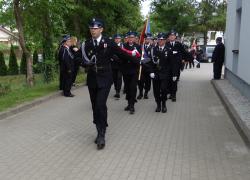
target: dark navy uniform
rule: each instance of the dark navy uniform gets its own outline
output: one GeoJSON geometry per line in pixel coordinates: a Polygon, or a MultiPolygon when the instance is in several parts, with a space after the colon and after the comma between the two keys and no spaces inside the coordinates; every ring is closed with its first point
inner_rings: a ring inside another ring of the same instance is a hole
{"type": "Polygon", "coordinates": [[[75,46],[71,46],[70,49],[74,57],[73,66],[74,67],[72,77],[72,84],[75,84],[76,78],[80,67],[81,61],[80,59],[79,61],[80,53],[80,49],[79,49],[75,46]],[[79,50],[76,50],[77,49],[79,50]]]}
{"type": "MultiPolygon", "coordinates": [[[[174,72],[172,69],[171,74],[171,81],[169,85],[171,90],[170,93],[172,101],[176,101],[177,84],[179,76],[180,76],[181,69],[182,65],[182,61],[186,56],[186,52],[183,46],[180,42],[176,41],[171,41],[166,44],[170,50],[171,48],[172,54],[170,58],[171,58],[171,66],[174,67],[174,72]],[[176,70],[177,68],[177,72],[176,70]]],[[[177,33],[173,31],[169,34],[171,35],[175,35],[177,33]]]]}
{"type": "MultiPolygon", "coordinates": [[[[170,81],[171,75],[171,73],[175,67],[172,67],[171,61],[170,57],[172,56],[172,52],[170,48],[164,44],[161,48],[159,45],[158,45],[152,49],[152,50],[151,73],[152,74],[150,74],[153,79],[153,88],[155,100],[157,104],[157,107],[155,111],[158,112],[163,111],[161,112],[166,113],[167,111],[166,103],[167,99],[167,95],[169,91],[168,86],[170,81]]],[[[158,33],[158,39],[166,39],[166,35],[162,33],[158,33]]]]}
{"type": "Polygon", "coordinates": [[[222,42],[222,38],[220,37],[219,36],[216,40],[217,44],[214,50],[212,55],[213,69],[214,75],[214,79],[221,79],[221,74],[222,68],[224,61],[225,51],[225,47],[223,43],[222,42]]]}
{"type": "MultiPolygon", "coordinates": [[[[73,63],[74,57],[71,51],[70,52],[70,48],[65,45],[62,45],[59,50],[58,56],[59,60],[60,68],[60,87],[63,91],[64,96],[69,97],[73,97],[73,95],[71,93],[72,80],[72,76],[74,65],[74,61],[73,63]]],[[[65,36],[64,39],[62,43],[63,43],[70,39],[70,36],[65,36]]]]}
{"type": "MultiPolygon", "coordinates": [[[[117,93],[113,96],[116,98],[120,98],[120,92],[122,84],[122,79],[121,64],[122,60],[116,55],[113,55],[111,59],[112,72],[113,76],[114,88],[116,92],[117,93]]],[[[114,34],[114,39],[119,38],[121,38],[121,35],[117,34],[115,36],[114,34]]],[[[123,44],[120,42],[121,43],[117,44],[119,47],[123,48],[123,44]]]]}
{"type": "MultiPolygon", "coordinates": [[[[126,53],[122,51],[120,47],[119,47],[111,40],[105,37],[99,36],[99,39],[91,39],[93,38],[87,40],[83,43],[81,48],[83,60],[83,65],[87,70],[87,84],[90,96],[93,112],[93,122],[96,126],[98,134],[96,140],[97,145],[98,149],[104,148],[105,144],[105,139],[106,127],[108,126],[107,119],[107,106],[106,104],[110,89],[113,82],[112,74],[111,61],[111,57],[115,54],[122,59],[126,59],[132,63],[138,63],[137,59],[130,56],[126,53]]],[[[90,23],[90,28],[102,28],[103,26],[101,20],[93,19],[90,23]]]]}
{"type": "MultiPolygon", "coordinates": [[[[130,111],[130,114],[133,114],[135,110],[134,107],[136,100],[137,87],[138,77],[139,64],[132,63],[131,60],[127,59],[121,63],[122,70],[124,81],[124,87],[126,95],[126,100],[128,101],[128,105],[125,109],[126,111],[130,111]]],[[[141,55],[141,47],[137,44],[135,43],[131,44],[127,43],[125,44],[124,45],[124,49],[131,51],[137,50],[141,55]]],[[[128,36],[134,36],[134,32],[130,32],[129,31],[128,36]]],[[[138,63],[140,61],[139,57],[138,59],[138,63]]]]}
{"type": "MultiPolygon", "coordinates": [[[[137,99],[141,99],[144,96],[144,99],[148,99],[148,92],[149,92],[151,87],[151,83],[150,72],[147,65],[147,61],[146,63],[142,63],[142,70],[140,80],[138,82],[139,94],[137,98],[137,99]],[[143,89],[145,90],[144,94],[143,96],[143,89]]],[[[148,58],[151,59],[151,50],[154,46],[152,44],[148,43],[149,44],[144,44],[144,58],[148,58]]],[[[148,33],[145,36],[145,38],[152,39],[152,34],[148,33]]]]}

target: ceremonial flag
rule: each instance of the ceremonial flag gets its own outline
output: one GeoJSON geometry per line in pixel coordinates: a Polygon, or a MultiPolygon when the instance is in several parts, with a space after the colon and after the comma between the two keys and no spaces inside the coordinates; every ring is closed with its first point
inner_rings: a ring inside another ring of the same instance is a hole
{"type": "Polygon", "coordinates": [[[144,25],[144,27],[141,33],[139,42],[141,46],[142,50],[141,60],[140,64],[139,73],[138,79],[139,81],[141,80],[142,66],[142,61],[144,57],[145,53],[144,52],[144,43],[145,35],[146,33],[150,33],[150,24],[149,17],[148,17],[144,25]]]}
{"type": "Polygon", "coordinates": [[[144,41],[144,38],[146,33],[150,33],[150,21],[148,17],[147,20],[145,22],[144,27],[141,33],[140,38],[140,42],[139,40],[140,45],[143,45],[144,41]]]}

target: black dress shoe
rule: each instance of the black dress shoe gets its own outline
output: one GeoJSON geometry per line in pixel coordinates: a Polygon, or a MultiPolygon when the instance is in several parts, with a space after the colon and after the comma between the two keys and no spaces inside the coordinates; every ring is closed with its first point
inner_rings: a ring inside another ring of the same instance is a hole
{"type": "Polygon", "coordinates": [[[76,95],[70,94],[66,95],[63,96],[67,97],[74,97],[76,95]]]}
{"type": "Polygon", "coordinates": [[[100,150],[104,148],[105,146],[105,139],[102,137],[101,137],[97,139],[97,144],[96,142],[97,146],[97,149],[100,150]]]}
{"type": "Polygon", "coordinates": [[[162,112],[162,113],[166,113],[167,112],[166,101],[163,101],[162,104],[162,110],[161,108],[162,112]]]}
{"type": "Polygon", "coordinates": [[[113,96],[116,98],[120,98],[120,93],[119,95],[118,93],[113,96]]]}
{"type": "Polygon", "coordinates": [[[97,144],[96,142],[97,146],[97,149],[100,150],[104,148],[105,146],[105,140],[106,128],[101,128],[99,131],[99,137],[97,139],[97,144]]]}
{"type": "Polygon", "coordinates": [[[176,97],[172,97],[172,102],[176,102],[176,97]]]}
{"type": "Polygon", "coordinates": [[[155,111],[156,112],[161,112],[161,103],[157,103],[157,107],[155,111]]]}
{"type": "Polygon", "coordinates": [[[167,108],[166,107],[162,107],[162,113],[166,113],[167,112],[167,108]]]}
{"type": "Polygon", "coordinates": [[[141,94],[139,94],[137,98],[138,100],[142,99],[143,95],[141,94]]]}
{"type": "Polygon", "coordinates": [[[157,112],[161,112],[161,107],[157,106],[156,110],[154,111],[157,112]]]}
{"type": "Polygon", "coordinates": [[[135,112],[135,111],[134,107],[131,107],[129,108],[130,114],[134,114],[135,112]]]}
{"type": "Polygon", "coordinates": [[[129,106],[125,107],[125,109],[123,110],[128,111],[130,110],[130,106],[128,105],[129,106]]]}
{"type": "Polygon", "coordinates": [[[148,99],[148,95],[146,94],[144,94],[144,99],[148,99]]]}

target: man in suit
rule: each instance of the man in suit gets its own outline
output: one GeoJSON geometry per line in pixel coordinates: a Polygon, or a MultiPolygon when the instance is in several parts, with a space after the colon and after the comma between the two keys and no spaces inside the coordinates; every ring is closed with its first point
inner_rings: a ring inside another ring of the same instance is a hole
{"type": "Polygon", "coordinates": [[[122,59],[126,59],[128,61],[132,64],[139,64],[138,60],[131,56],[136,56],[136,52],[133,52],[129,55],[125,52],[113,41],[108,38],[102,36],[104,23],[101,19],[94,18],[89,22],[89,27],[91,35],[91,38],[87,40],[82,44],[81,49],[82,56],[83,60],[83,65],[87,70],[87,84],[90,96],[93,112],[93,122],[96,126],[97,132],[97,136],[95,142],[97,145],[97,149],[103,149],[105,146],[105,139],[106,129],[108,126],[107,120],[108,116],[107,111],[107,106],[106,104],[110,89],[113,82],[112,74],[111,61],[111,57],[115,54],[122,59]]]}
{"type": "Polygon", "coordinates": [[[169,47],[172,52],[172,54],[170,58],[171,63],[171,67],[174,67],[171,71],[170,75],[171,79],[169,86],[170,86],[170,97],[174,103],[176,101],[177,85],[178,79],[180,75],[182,64],[182,59],[186,56],[186,52],[183,46],[180,42],[176,41],[176,32],[172,30],[169,34],[169,41],[166,45],[169,47]],[[177,72],[177,74],[175,73],[177,72]],[[176,70],[177,68],[177,71],[176,70]]]}
{"type": "MultiPolygon", "coordinates": [[[[150,74],[146,64],[143,63],[142,66],[142,70],[140,80],[138,82],[139,94],[137,98],[138,99],[142,99],[143,96],[145,98],[143,99],[148,99],[148,92],[150,91],[151,85],[151,79],[149,74],[150,74]],[[145,90],[144,95],[143,94],[143,90],[145,90]]],[[[152,43],[153,39],[153,37],[151,33],[146,33],[145,36],[144,51],[144,57],[151,59],[151,50],[153,47],[152,43]]]]}
{"type": "MultiPolygon", "coordinates": [[[[124,80],[125,91],[126,95],[126,99],[128,103],[127,107],[125,107],[124,111],[128,111],[131,113],[129,114],[134,114],[135,110],[134,106],[136,101],[137,85],[138,80],[138,76],[139,64],[133,63],[128,59],[125,59],[125,61],[123,61],[121,66],[124,80]]],[[[129,51],[134,51],[139,52],[140,55],[141,53],[141,47],[137,44],[135,42],[136,33],[131,31],[127,33],[128,37],[128,42],[124,44],[123,48],[129,51]]],[[[138,63],[140,60],[140,58],[138,58],[138,63]]]]}
{"type": "Polygon", "coordinates": [[[158,37],[158,42],[157,46],[152,49],[151,57],[152,55],[151,61],[150,76],[153,80],[153,90],[155,99],[157,106],[155,112],[159,112],[166,113],[167,109],[166,104],[169,84],[172,73],[177,76],[177,71],[176,67],[172,67],[171,61],[170,57],[172,56],[172,52],[169,46],[166,46],[166,34],[162,33],[159,33],[157,37],[158,37]]]}
{"type": "Polygon", "coordinates": [[[216,40],[216,45],[212,55],[213,69],[214,75],[214,79],[221,79],[221,75],[222,67],[224,62],[225,52],[225,47],[223,43],[222,42],[222,38],[220,37],[219,36],[216,40]]]}

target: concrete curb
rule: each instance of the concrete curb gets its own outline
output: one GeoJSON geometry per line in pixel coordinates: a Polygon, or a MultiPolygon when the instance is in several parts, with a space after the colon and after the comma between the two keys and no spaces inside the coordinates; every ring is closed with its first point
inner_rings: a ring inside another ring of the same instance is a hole
{"type": "Polygon", "coordinates": [[[239,114],[233,105],[226,96],[223,91],[218,85],[216,81],[217,80],[211,80],[211,84],[212,84],[214,88],[222,102],[230,116],[233,122],[240,134],[243,139],[248,147],[250,147],[250,130],[245,123],[241,118],[239,114]]]}
{"type": "MultiPolygon", "coordinates": [[[[0,112],[0,120],[2,120],[8,117],[12,116],[29,109],[35,106],[47,101],[55,98],[61,96],[61,92],[59,91],[58,91],[51,94],[34,100],[30,102],[24,103],[12,108],[5,110],[7,111],[0,112]]],[[[85,84],[82,84],[78,86],[71,89],[73,90],[77,89],[81,87],[85,86],[85,84]]]]}

